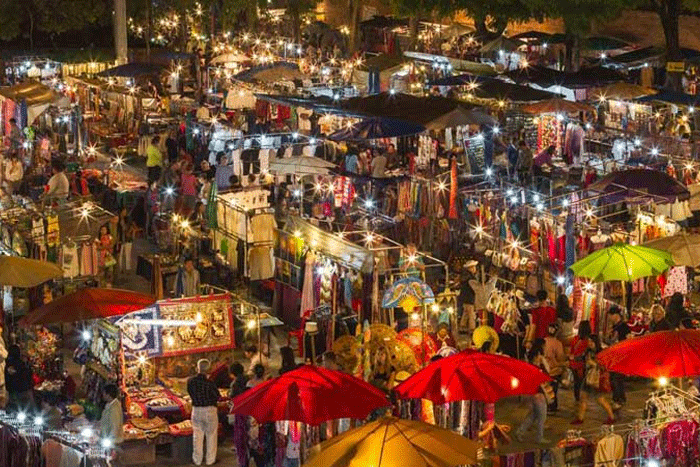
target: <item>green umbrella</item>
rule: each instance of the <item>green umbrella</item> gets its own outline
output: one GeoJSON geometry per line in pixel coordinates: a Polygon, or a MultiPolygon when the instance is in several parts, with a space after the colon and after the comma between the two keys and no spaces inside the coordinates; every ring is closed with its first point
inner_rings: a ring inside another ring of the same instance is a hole
{"type": "Polygon", "coordinates": [[[573,264],[570,268],[576,276],[587,278],[595,282],[616,281],[630,282],[641,278],[661,274],[674,264],[671,255],[667,252],[646,247],[618,243],[593,253],[573,264]]]}

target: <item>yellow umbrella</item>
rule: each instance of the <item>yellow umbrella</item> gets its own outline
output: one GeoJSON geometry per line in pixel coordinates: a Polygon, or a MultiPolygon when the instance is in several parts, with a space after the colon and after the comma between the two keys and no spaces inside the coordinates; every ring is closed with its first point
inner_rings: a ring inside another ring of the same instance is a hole
{"type": "Polygon", "coordinates": [[[396,466],[407,467],[454,467],[459,465],[476,464],[479,443],[458,435],[450,431],[420,422],[389,417],[385,417],[376,421],[349,431],[325,441],[315,448],[311,457],[303,467],[392,467],[396,466]]]}
{"type": "Polygon", "coordinates": [[[58,278],[63,277],[63,270],[58,266],[49,262],[13,256],[0,256],[0,285],[24,288],[28,288],[37,286],[47,281],[58,278]]]}

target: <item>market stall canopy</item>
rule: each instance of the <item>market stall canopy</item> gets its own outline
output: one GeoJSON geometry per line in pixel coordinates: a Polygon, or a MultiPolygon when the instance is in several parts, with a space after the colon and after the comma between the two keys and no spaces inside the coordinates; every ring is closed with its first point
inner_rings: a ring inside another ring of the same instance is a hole
{"type": "Polygon", "coordinates": [[[700,375],[700,331],[692,329],[660,331],[637,338],[625,340],[604,350],[597,355],[597,359],[607,370],[626,375],[653,378],[663,378],[690,377],[700,375]]]}
{"type": "Polygon", "coordinates": [[[539,391],[540,385],[552,379],[535,366],[510,357],[468,349],[431,363],[394,388],[394,392],[402,399],[427,399],[437,404],[466,400],[473,400],[494,403],[503,398],[525,394],[534,394],[539,391]]]}
{"type": "Polygon", "coordinates": [[[429,86],[466,86],[473,87],[489,80],[489,78],[474,74],[468,73],[462,73],[464,74],[450,76],[439,78],[429,82],[429,86]]]}
{"type": "Polygon", "coordinates": [[[477,452],[480,447],[479,443],[445,429],[421,422],[396,418],[387,416],[336,436],[314,447],[308,461],[302,467],[357,467],[364,466],[387,467],[452,467],[477,464],[477,452]]]}
{"type": "Polygon", "coordinates": [[[472,125],[494,125],[497,123],[495,119],[486,113],[476,110],[468,110],[461,107],[457,107],[452,111],[437,118],[426,125],[426,129],[435,131],[447,128],[455,128],[459,126],[472,125]]]}
{"type": "Polygon", "coordinates": [[[578,277],[586,278],[594,282],[620,281],[631,282],[641,278],[659,275],[673,265],[672,257],[668,252],[640,246],[620,243],[594,252],[573,264],[570,269],[578,277]]]}
{"type": "Polygon", "coordinates": [[[27,82],[13,86],[0,88],[0,96],[13,101],[18,105],[25,101],[27,108],[27,123],[32,124],[36,118],[49,108],[50,105],[60,103],[63,97],[55,92],[49,87],[37,82],[27,82]]]}
{"type": "Polygon", "coordinates": [[[460,37],[464,35],[471,34],[475,32],[475,28],[472,26],[466,25],[459,23],[454,23],[444,29],[441,29],[439,33],[442,37],[451,38],[456,38],[460,37]]]}
{"type": "Polygon", "coordinates": [[[303,365],[278,377],[260,384],[238,396],[232,402],[232,413],[251,416],[261,423],[280,421],[296,421],[311,425],[316,425],[331,420],[347,418],[364,420],[371,412],[381,407],[388,407],[390,403],[385,393],[366,382],[348,374],[311,365],[303,365]]]}
{"type": "Polygon", "coordinates": [[[481,53],[506,52],[515,52],[524,44],[518,40],[510,39],[504,36],[501,36],[483,45],[480,50],[481,53]]]}
{"type": "Polygon", "coordinates": [[[371,117],[354,124],[348,128],[339,130],[331,134],[328,139],[335,141],[359,141],[398,137],[415,135],[424,132],[426,128],[424,126],[396,119],[381,117],[371,117]]]}
{"type": "Polygon", "coordinates": [[[537,31],[532,30],[524,32],[510,36],[510,40],[519,40],[534,41],[538,41],[542,43],[546,43],[550,41],[552,37],[552,35],[548,33],[537,31]]]}
{"type": "MultiPolygon", "coordinates": [[[[656,67],[664,64],[666,52],[663,47],[659,47],[649,46],[609,57],[600,60],[598,64],[605,67],[618,68],[656,67]]],[[[700,59],[700,51],[684,48],[680,48],[680,59],[684,61],[697,63],[700,59]]]]}
{"type": "Polygon", "coordinates": [[[251,59],[246,55],[241,53],[225,53],[215,57],[211,60],[211,64],[215,65],[217,64],[232,63],[236,63],[248,61],[251,59]]]}
{"type": "Polygon", "coordinates": [[[495,76],[497,73],[493,66],[487,63],[483,63],[466,60],[421,52],[409,51],[404,51],[402,55],[413,60],[430,64],[435,62],[438,63],[448,61],[452,68],[456,71],[474,74],[482,76],[495,76]]]}
{"type": "Polygon", "coordinates": [[[552,113],[569,113],[590,112],[595,111],[593,107],[589,105],[577,102],[565,100],[560,98],[556,98],[530,104],[522,107],[522,111],[535,114],[552,113]]]}
{"type": "Polygon", "coordinates": [[[287,62],[275,62],[275,63],[253,67],[238,74],[233,77],[237,81],[250,82],[271,83],[281,81],[292,81],[296,79],[303,79],[308,77],[299,69],[298,64],[287,62]]]}
{"type": "Polygon", "coordinates": [[[625,81],[626,77],[620,73],[612,69],[598,66],[585,68],[581,68],[579,71],[571,73],[564,72],[540,66],[534,65],[507,72],[505,75],[517,83],[530,83],[547,88],[554,86],[560,86],[574,89],[605,85],[625,81]]]}
{"type": "Polygon", "coordinates": [[[497,78],[490,78],[469,74],[462,74],[438,79],[430,82],[429,86],[467,86],[471,94],[480,99],[493,99],[506,100],[516,102],[525,102],[545,100],[560,97],[560,95],[552,92],[540,90],[529,86],[525,86],[508,82],[497,78]]]}
{"type": "Polygon", "coordinates": [[[309,175],[313,174],[322,175],[328,174],[336,165],[320,158],[309,156],[295,156],[287,158],[280,158],[270,161],[269,170],[271,173],[292,175],[296,174],[301,175],[309,175]]]}
{"type": "Polygon", "coordinates": [[[151,296],[126,290],[94,288],[85,288],[61,297],[30,312],[20,320],[20,325],[27,326],[38,324],[44,325],[58,323],[69,323],[118,316],[143,309],[155,303],[155,299],[151,296]]]}
{"type": "Polygon", "coordinates": [[[591,36],[584,39],[582,45],[583,48],[591,50],[602,51],[621,49],[632,46],[628,43],[619,39],[603,36],[591,36]]]}
{"type": "Polygon", "coordinates": [[[664,89],[655,94],[645,96],[637,99],[638,102],[657,102],[677,105],[692,106],[698,105],[699,100],[698,96],[676,91],[668,90],[664,89]]]}
{"type": "Polygon", "coordinates": [[[53,263],[20,257],[14,256],[0,256],[0,285],[7,286],[25,288],[35,287],[47,281],[54,279],[63,277],[63,272],[62,268],[53,263]]]}
{"type": "Polygon", "coordinates": [[[634,168],[611,173],[589,186],[587,190],[599,193],[608,193],[605,199],[615,202],[628,198],[651,198],[657,202],[672,203],[678,201],[684,201],[690,199],[690,194],[687,188],[673,177],[663,171],[641,168],[634,168]]]}
{"type": "Polygon", "coordinates": [[[700,267],[700,234],[688,234],[684,232],[672,236],[659,238],[649,241],[643,245],[647,247],[665,251],[671,254],[673,261],[676,266],[685,266],[693,268],[700,267]]]}
{"type": "Polygon", "coordinates": [[[317,245],[316,249],[323,252],[323,256],[328,256],[336,260],[353,269],[367,273],[371,272],[373,268],[373,254],[368,250],[344,239],[333,233],[321,229],[295,216],[288,218],[284,230],[289,233],[296,234],[308,244],[313,243],[317,245]]]}
{"type": "Polygon", "coordinates": [[[135,78],[147,75],[156,75],[162,72],[165,68],[163,65],[151,63],[143,63],[133,62],[111,68],[98,73],[97,76],[104,77],[114,77],[135,78]]]}
{"type": "Polygon", "coordinates": [[[385,92],[368,96],[354,97],[341,102],[339,107],[354,114],[361,114],[369,116],[393,118],[423,125],[453,110],[460,105],[466,108],[472,108],[472,105],[458,100],[435,96],[420,97],[401,93],[391,93],[385,92]]]}
{"type": "Polygon", "coordinates": [[[657,94],[656,90],[632,83],[621,82],[608,85],[600,89],[594,93],[594,98],[601,99],[630,100],[642,97],[657,94]]]}

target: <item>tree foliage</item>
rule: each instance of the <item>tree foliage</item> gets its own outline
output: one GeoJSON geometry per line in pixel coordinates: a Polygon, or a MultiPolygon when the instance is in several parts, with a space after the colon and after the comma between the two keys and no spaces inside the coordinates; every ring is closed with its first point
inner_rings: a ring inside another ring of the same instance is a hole
{"type": "Polygon", "coordinates": [[[27,37],[33,42],[33,33],[38,32],[53,34],[60,34],[74,31],[78,31],[95,24],[106,25],[111,18],[111,0],[0,0],[0,40],[12,40],[22,36],[27,37]]]}

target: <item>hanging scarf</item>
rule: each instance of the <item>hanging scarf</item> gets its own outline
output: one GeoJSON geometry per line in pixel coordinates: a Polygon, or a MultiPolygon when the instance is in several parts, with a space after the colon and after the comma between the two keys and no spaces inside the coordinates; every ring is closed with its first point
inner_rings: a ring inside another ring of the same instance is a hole
{"type": "Polygon", "coordinates": [[[458,189],[457,172],[457,162],[455,157],[452,157],[451,163],[450,184],[449,208],[448,215],[448,219],[458,219],[457,208],[457,193],[458,189]]]}

